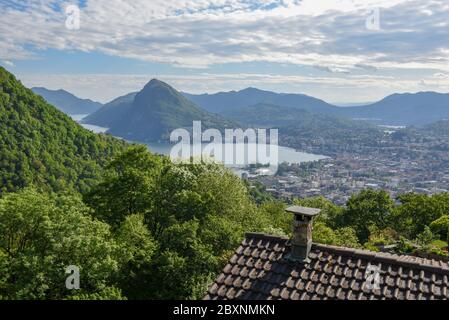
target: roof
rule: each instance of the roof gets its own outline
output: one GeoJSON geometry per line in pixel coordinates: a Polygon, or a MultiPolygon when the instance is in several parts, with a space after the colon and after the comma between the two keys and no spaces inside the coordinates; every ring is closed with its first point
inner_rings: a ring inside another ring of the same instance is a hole
{"type": "Polygon", "coordinates": [[[436,299],[449,299],[448,281],[449,273],[449,264],[445,262],[415,257],[389,254],[317,244],[313,244],[309,257],[312,261],[308,264],[293,263],[283,258],[290,249],[289,239],[254,233],[247,233],[242,243],[211,287],[209,289],[205,299],[269,300],[273,299],[292,300],[323,300],[327,299],[350,300],[395,299],[399,300],[436,299]],[[367,281],[367,266],[378,266],[378,288],[369,287],[373,280],[367,281]]]}
{"type": "Polygon", "coordinates": [[[303,215],[312,217],[318,215],[321,211],[321,209],[317,209],[304,207],[300,206],[293,206],[286,209],[286,212],[290,213],[303,215]]]}

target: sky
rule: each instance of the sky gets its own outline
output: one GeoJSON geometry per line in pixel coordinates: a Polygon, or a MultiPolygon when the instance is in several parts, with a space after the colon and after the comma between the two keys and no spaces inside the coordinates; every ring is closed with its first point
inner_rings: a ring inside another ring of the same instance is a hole
{"type": "Polygon", "coordinates": [[[80,1],[0,0],[0,64],[16,75],[27,87],[39,86],[51,89],[65,89],[80,97],[105,102],[124,94],[141,89],[152,77],[165,81],[181,91],[195,93],[211,93],[255,87],[278,92],[303,93],[334,103],[364,103],[378,100],[393,93],[428,91],[449,92],[449,0],[183,0],[84,0],[80,1]]]}

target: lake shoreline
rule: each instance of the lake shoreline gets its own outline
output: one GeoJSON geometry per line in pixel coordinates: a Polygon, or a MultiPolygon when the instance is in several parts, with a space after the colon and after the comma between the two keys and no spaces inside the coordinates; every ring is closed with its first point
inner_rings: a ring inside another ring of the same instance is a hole
{"type": "MultiPolygon", "coordinates": [[[[296,164],[319,161],[332,158],[328,156],[314,154],[301,151],[285,146],[278,146],[278,154],[277,165],[281,164],[281,163],[296,164]]],[[[162,155],[169,156],[173,147],[179,143],[148,142],[128,141],[131,143],[145,144],[151,152],[162,155]]],[[[86,129],[96,133],[106,133],[109,129],[107,128],[89,124],[82,123],[82,120],[88,115],[70,115],[73,119],[86,129]]],[[[240,147],[245,153],[245,161],[248,157],[248,151],[252,144],[242,143],[234,143],[234,151],[240,147]]],[[[226,165],[228,167],[240,170],[254,164],[265,165],[267,164],[257,162],[253,163],[247,162],[236,165],[226,165]]],[[[216,148],[220,146],[220,144],[216,144],[215,147],[213,142],[203,142],[201,145],[202,150],[201,155],[204,156],[203,152],[205,147],[209,145],[209,148],[216,148]]],[[[256,144],[256,148],[258,151],[260,147],[268,148],[269,150],[270,145],[260,145],[256,144]]],[[[224,144],[221,144],[221,146],[224,155],[224,144]]],[[[192,149],[193,149],[193,145],[189,145],[192,149]]],[[[116,138],[123,139],[122,137],[118,137],[116,138]]],[[[236,155],[235,151],[233,157],[236,155]]]]}

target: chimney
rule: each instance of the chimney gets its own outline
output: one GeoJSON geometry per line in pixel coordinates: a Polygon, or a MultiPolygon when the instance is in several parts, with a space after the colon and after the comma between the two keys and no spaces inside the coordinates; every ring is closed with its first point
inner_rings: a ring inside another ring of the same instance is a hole
{"type": "Polygon", "coordinates": [[[293,235],[291,241],[292,248],[290,254],[288,254],[287,259],[295,262],[304,263],[310,263],[309,254],[311,249],[312,243],[313,218],[318,215],[322,211],[319,209],[309,208],[298,206],[294,206],[286,209],[286,212],[294,215],[293,226],[293,235]]]}

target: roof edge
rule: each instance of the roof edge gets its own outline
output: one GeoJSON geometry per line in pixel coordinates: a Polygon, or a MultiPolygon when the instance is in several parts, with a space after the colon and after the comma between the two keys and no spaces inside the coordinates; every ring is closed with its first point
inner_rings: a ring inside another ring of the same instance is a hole
{"type": "Polygon", "coordinates": [[[246,233],[245,234],[245,238],[249,238],[248,237],[255,239],[267,239],[284,241],[288,241],[290,239],[287,237],[271,235],[263,233],[252,232],[248,232],[246,233]]]}
{"type": "MultiPolygon", "coordinates": [[[[379,262],[392,263],[406,267],[413,267],[429,271],[447,274],[449,275],[449,263],[432,259],[427,259],[414,256],[401,255],[389,254],[391,253],[376,252],[367,250],[351,248],[315,243],[313,243],[312,248],[324,250],[347,255],[360,258],[364,258],[370,260],[374,259],[379,262]],[[441,265],[435,265],[428,262],[429,261],[433,261],[441,265]]],[[[262,233],[255,233],[251,232],[245,234],[245,239],[254,239],[284,242],[289,241],[289,238],[280,236],[270,235],[262,233]]]]}

